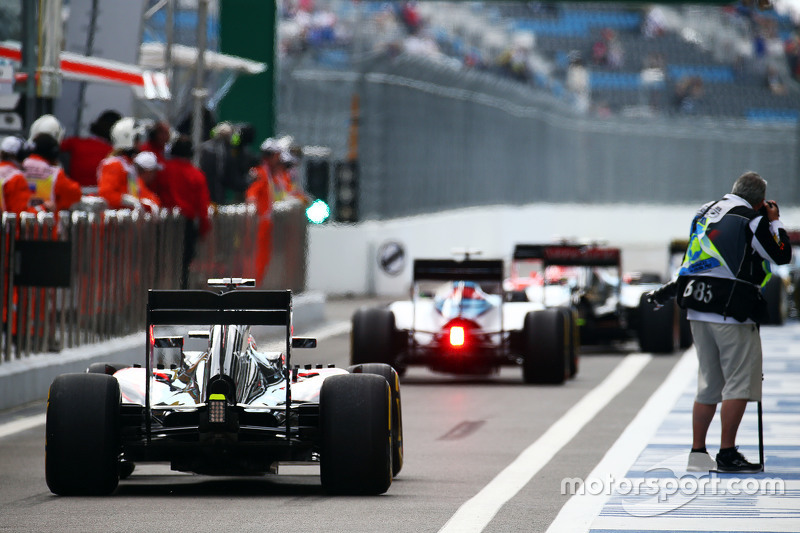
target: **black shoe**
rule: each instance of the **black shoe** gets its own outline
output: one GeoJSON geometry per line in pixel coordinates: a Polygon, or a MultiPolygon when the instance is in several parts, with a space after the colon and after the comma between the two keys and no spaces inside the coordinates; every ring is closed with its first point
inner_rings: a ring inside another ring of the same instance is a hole
{"type": "Polygon", "coordinates": [[[737,448],[731,448],[724,450],[720,450],[716,457],[717,468],[717,472],[743,473],[756,473],[764,471],[762,464],[751,463],[747,461],[737,448]]]}

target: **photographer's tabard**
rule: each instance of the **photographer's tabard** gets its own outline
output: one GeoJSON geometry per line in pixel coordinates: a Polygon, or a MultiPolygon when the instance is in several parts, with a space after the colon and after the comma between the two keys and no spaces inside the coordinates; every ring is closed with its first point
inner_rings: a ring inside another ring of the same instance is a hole
{"type": "Polygon", "coordinates": [[[677,303],[681,308],[729,316],[741,322],[749,318],[757,322],[762,320],[767,312],[766,303],[759,287],[750,283],[737,279],[727,279],[708,276],[679,276],[678,281],[677,303]]]}

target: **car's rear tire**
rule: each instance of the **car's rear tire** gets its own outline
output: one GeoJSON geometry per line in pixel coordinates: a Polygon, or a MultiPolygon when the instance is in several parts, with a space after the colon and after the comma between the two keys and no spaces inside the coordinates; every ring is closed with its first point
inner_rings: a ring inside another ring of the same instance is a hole
{"type": "Polygon", "coordinates": [[[665,354],[673,353],[680,342],[680,326],[678,320],[677,306],[674,299],[670,299],[657,309],[654,303],[647,301],[647,294],[641,294],[639,306],[640,324],[638,335],[641,352],[665,354]]]}
{"type": "Polygon", "coordinates": [[[320,470],[322,486],[328,492],[334,494],[380,494],[387,491],[392,481],[392,458],[390,422],[391,418],[390,410],[391,393],[389,385],[384,377],[372,374],[342,374],[329,377],[323,383],[320,393],[321,459],[320,470]]]}
{"type": "Polygon", "coordinates": [[[395,369],[388,365],[383,363],[367,363],[348,367],[348,372],[356,374],[374,374],[383,376],[390,385],[391,397],[391,424],[392,446],[392,474],[396,477],[402,468],[403,464],[403,433],[401,400],[399,376],[395,369]]]}
{"type": "Polygon", "coordinates": [[[397,368],[398,342],[398,332],[396,328],[394,314],[389,309],[377,308],[363,308],[356,311],[352,319],[351,342],[351,364],[360,364],[372,362],[381,362],[397,368]]]}
{"type": "Polygon", "coordinates": [[[687,310],[679,308],[678,315],[680,335],[679,347],[682,349],[688,349],[693,343],[693,337],[690,323],[687,317],[687,310]]]}
{"type": "Polygon", "coordinates": [[[565,314],[558,309],[547,309],[527,313],[524,320],[523,339],[525,349],[523,361],[523,378],[526,384],[562,384],[569,373],[569,362],[567,358],[567,341],[568,333],[565,314]]]}
{"type": "Polygon", "coordinates": [[[47,485],[53,493],[61,495],[105,495],[114,491],[119,480],[120,434],[120,389],[117,379],[104,374],[85,373],[60,375],[54,380],[49,390],[46,421],[46,449],[45,464],[47,485]]]}

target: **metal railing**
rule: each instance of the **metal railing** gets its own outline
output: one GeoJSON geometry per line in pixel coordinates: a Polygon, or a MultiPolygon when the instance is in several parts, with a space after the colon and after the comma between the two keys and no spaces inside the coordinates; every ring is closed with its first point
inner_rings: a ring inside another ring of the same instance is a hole
{"type": "MultiPolygon", "coordinates": [[[[0,363],[25,358],[37,353],[52,352],[107,340],[140,331],[144,328],[147,290],[180,288],[186,220],[175,211],[164,210],[156,213],[124,210],[60,212],[57,217],[50,213],[16,215],[4,212],[0,221],[0,272],[2,276],[2,333],[0,337],[0,363]],[[34,260],[48,262],[46,269],[61,272],[69,268],[69,286],[54,286],[48,282],[32,283],[21,274],[20,242],[68,242],[70,260],[60,263],[45,254],[34,260]]],[[[212,216],[211,231],[199,242],[189,270],[188,288],[205,288],[207,279],[217,277],[253,277],[257,239],[258,217],[252,205],[221,206],[212,216]]],[[[304,211],[299,204],[276,203],[273,213],[273,260],[259,287],[269,289],[290,289],[299,293],[305,288],[307,235],[304,211]]]]}

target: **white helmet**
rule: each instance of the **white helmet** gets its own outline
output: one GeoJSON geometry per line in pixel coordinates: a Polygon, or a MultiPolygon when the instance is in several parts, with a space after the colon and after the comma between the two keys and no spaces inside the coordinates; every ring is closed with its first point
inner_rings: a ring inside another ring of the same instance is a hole
{"type": "Polygon", "coordinates": [[[285,135],[278,138],[276,142],[278,146],[281,151],[288,151],[294,142],[294,137],[290,135],[285,135]]]}
{"type": "Polygon", "coordinates": [[[45,133],[50,135],[60,143],[63,140],[65,132],[63,127],[56,117],[50,114],[45,114],[36,119],[31,125],[30,130],[29,141],[32,141],[38,134],[45,133]]]}
{"type": "Polygon", "coordinates": [[[116,122],[112,127],[110,133],[113,149],[118,150],[132,150],[136,148],[140,131],[134,118],[130,117],[124,117],[116,122]]]}

